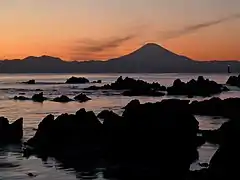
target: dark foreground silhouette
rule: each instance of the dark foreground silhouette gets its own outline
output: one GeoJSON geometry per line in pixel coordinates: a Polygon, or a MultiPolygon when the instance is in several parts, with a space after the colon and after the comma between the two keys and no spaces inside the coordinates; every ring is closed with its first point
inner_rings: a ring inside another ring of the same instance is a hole
{"type": "Polygon", "coordinates": [[[228,79],[226,84],[233,86],[235,86],[240,87],[240,75],[238,76],[230,76],[229,79],[228,79]]]}
{"type": "Polygon", "coordinates": [[[73,115],[65,114],[58,116],[54,121],[54,116],[50,115],[43,119],[39,126],[35,136],[26,143],[33,148],[34,153],[44,156],[53,156],[64,164],[72,166],[81,171],[92,169],[100,164],[106,166],[105,176],[110,178],[142,178],[165,177],[173,178],[184,179],[192,162],[198,158],[196,148],[203,142],[197,137],[198,127],[198,121],[187,111],[178,111],[176,107],[184,104],[180,101],[174,100],[174,103],[167,101],[155,104],[144,104],[136,103],[133,107],[131,104],[125,108],[123,115],[121,116],[109,111],[104,111],[98,115],[104,120],[102,124],[93,112],[86,112],[83,108],[73,115]]]}
{"type": "MultiPolygon", "coordinates": [[[[81,109],[74,114],[62,114],[55,119],[53,115],[49,115],[42,120],[38,127],[36,134],[26,142],[25,157],[34,154],[44,159],[48,157],[54,157],[63,164],[64,167],[72,167],[79,172],[90,172],[99,167],[104,168],[104,174],[106,178],[130,179],[128,178],[151,179],[158,178],[171,179],[212,180],[239,179],[238,167],[238,163],[240,159],[239,151],[240,125],[239,118],[240,98],[231,98],[223,100],[216,98],[212,98],[204,101],[194,101],[171,99],[155,103],[140,104],[139,100],[134,100],[125,106],[123,114],[120,116],[111,111],[105,110],[100,113],[96,116],[93,112],[81,109]],[[206,141],[212,142],[219,145],[219,148],[211,160],[209,166],[203,165],[203,169],[199,171],[189,171],[190,164],[198,158],[197,147],[201,146],[206,141]],[[210,131],[205,131],[199,130],[198,123],[193,114],[213,116],[220,116],[229,118],[229,121],[223,124],[218,130],[210,131]]],[[[11,124],[4,118],[0,118],[0,143],[16,143],[21,141],[23,132],[21,119],[11,124]]]]}
{"type": "Polygon", "coordinates": [[[23,136],[23,119],[21,118],[17,120],[11,124],[9,124],[8,118],[0,117],[0,144],[18,143],[22,141],[21,140],[23,136]]]}

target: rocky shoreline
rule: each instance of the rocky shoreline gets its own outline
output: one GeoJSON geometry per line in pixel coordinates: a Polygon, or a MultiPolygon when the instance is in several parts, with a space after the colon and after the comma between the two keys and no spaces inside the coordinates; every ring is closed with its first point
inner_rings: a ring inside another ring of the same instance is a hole
{"type": "MultiPolygon", "coordinates": [[[[123,179],[135,178],[142,179],[152,179],[157,178],[176,179],[203,180],[234,179],[239,176],[236,163],[240,161],[238,140],[240,136],[240,98],[232,98],[222,99],[214,97],[209,99],[200,101],[195,101],[175,99],[165,99],[159,102],[142,104],[137,100],[133,100],[125,106],[122,115],[118,115],[112,111],[104,110],[98,114],[81,109],[74,114],[63,114],[57,117],[50,115],[47,116],[39,123],[38,128],[34,136],[24,143],[24,156],[28,157],[35,155],[44,159],[48,157],[54,157],[65,166],[72,167],[77,171],[90,172],[95,168],[99,166],[104,167],[104,175],[106,178],[123,179]],[[190,171],[189,169],[191,164],[198,159],[198,154],[197,149],[205,143],[207,142],[219,145],[218,149],[208,164],[202,164],[202,169],[197,171],[190,171]],[[219,129],[213,130],[201,130],[197,121],[195,115],[223,117],[229,119],[219,129]],[[177,163],[173,166],[172,161],[177,163]]],[[[155,96],[151,93],[166,91],[170,94],[187,95],[188,97],[195,96],[202,96],[206,97],[229,90],[224,86],[200,77],[196,80],[192,80],[186,83],[176,80],[172,87],[166,88],[157,83],[147,83],[129,78],[121,78],[109,85],[105,85],[98,89],[116,89],[124,90],[124,93],[146,95],[155,96]],[[143,90],[139,87],[144,87],[143,90]]],[[[22,141],[23,133],[23,118],[9,125],[8,119],[2,117],[0,120],[0,143],[5,144],[18,143],[22,141]]],[[[83,94],[79,94],[73,100],[64,95],[52,100],[58,102],[67,102],[75,100],[85,102],[91,99],[83,94]]],[[[48,99],[40,93],[27,100],[32,100],[38,102],[42,102],[48,99]]],[[[21,96],[19,100],[26,100],[21,96]]],[[[97,90],[95,85],[92,89],[97,90]]]]}

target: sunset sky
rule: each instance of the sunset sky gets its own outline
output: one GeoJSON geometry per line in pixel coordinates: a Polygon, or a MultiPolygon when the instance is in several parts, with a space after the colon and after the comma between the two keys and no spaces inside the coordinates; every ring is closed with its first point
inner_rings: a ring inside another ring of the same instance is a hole
{"type": "Polygon", "coordinates": [[[154,42],[170,50],[197,60],[240,60],[240,0],[0,0],[0,20],[1,24],[0,35],[0,59],[5,59],[22,58],[32,55],[36,56],[45,55],[57,56],[66,60],[95,60],[99,59],[104,60],[120,56],[128,53],[136,49],[140,46],[148,42],[154,42]]]}

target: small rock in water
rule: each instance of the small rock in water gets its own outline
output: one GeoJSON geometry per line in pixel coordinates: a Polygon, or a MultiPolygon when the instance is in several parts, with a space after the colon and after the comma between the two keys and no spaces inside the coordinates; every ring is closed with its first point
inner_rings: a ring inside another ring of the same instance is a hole
{"type": "Polygon", "coordinates": [[[73,77],[75,76],[72,77],[68,79],[67,78],[66,84],[82,84],[89,83],[89,80],[83,77],[73,77]]]}
{"type": "Polygon", "coordinates": [[[24,96],[14,96],[14,100],[20,100],[21,101],[28,100],[30,99],[24,96]]]}
{"type": "Polygon", "coordinates": [[[82,93],[74,97],[75,100],[81,102],[86,102],[92,99],[90,98],[84,94],[83,95],[82,93]]]}
{"type": "Polygon", "coordinates": [[[54,100],[52,101],[65,103],[72,101],[70,98],[64,95],[62,95],[62,96],[54,98],[54,100]]]}
{"type": "Polygon", "coordinates": [[[28,173],[26,174],[30,177],[36,177],[37,175],[32,173],[28,173]]]}
{"type": "Polygon", "coordinates": [[[30,80],[22,83],[25,84],[36,84],[35,80],[34,79],[30,80]]]}

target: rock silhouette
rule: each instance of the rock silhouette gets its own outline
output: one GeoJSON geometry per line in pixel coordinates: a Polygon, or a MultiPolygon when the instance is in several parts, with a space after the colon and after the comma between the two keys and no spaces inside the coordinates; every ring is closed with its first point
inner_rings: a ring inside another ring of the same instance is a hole
{"type": "Polygon", "coordinates": [[[240,87],[240,75],[238,76],[230,76],[226,83],[227,84],[233,86],[235,86],[240,87]]]}
{"type": "Polygon", "coordinates": [[[190,97],[197,96],[210,96],[216,94],[218,94],[224,91],[225,91],[229,90],[224,86],[216,83],[216,82],[205,79],[201,76],[199,76],[197,80],[192,79],[192,80],[186,83],[183,82],[179,79],[175,80],[172,87],[168,87],[167,89],[168,95],[185,95],[190,97]]]}
{"type": "Polygon", "coordinates": [[[162,86],[158,83],[148,83],[142,80],[136,80],[132,78],[126,77],[124,80],[121,75],[114,83],[109,84],[99,87],[95,86],[91,86],[87,88],[84,89],[87,90],[127,90],[123,92],[123,95],[128,96],[163,96],[164,94],[158,91],[165,91],[166,89],[166,87],[162,86]]]}
{"type": "Polygon", "coordinates": [[[38,94],[34,94],[32,97],[32,100],[36,102],[44,102],[42,101],[47,100],[47,98],[43,96],[43,92],[42,92],[38,94]]]}
{"type": "Polygon", "coordinates": [[[122,116],[120,116],[111,111],[103,111],[97,116],[103,119],[103,125],[92,111],[88,112],[84,109],[80,109],[76,114],[62,114],[55,119],[51,114],[42,120],[34,137],[27,142],[28,146],[32,146],[37,153],[55,157],[65,164],[71,165],[80,168],[83,166],[91,167],[95,164],[103,160],[107,166],[105,175],[113,178],[140,177],[145,178],[150,177],[157,177],[165,175],[171,178],[176,177],[183,180],[188,170],[190,165],[197,157],[196,145],[198,128],[198,122],[188,110],[183,111],[175,108],[176,104],[185,104],[185,102],[175,100],[173,101],[163,101],[159,103],[153,103],[141,104],[134,101],[127,105],[122,116]],[[172,165],[172,161],[176,162],[176,169],[172,165]]]}
{"type": "Polygon", "coordinates": [[[25,84],[36,84],[35,80],[34,79],[24,82],[21,83],[25,84]]]}
{"type": "Polygon", "coordinates": [[[30,98],[23,96],[14,96],[14,100],[24,101],[25,100],[30,100],[30,98]]]}
{"type": "Polygon", "coordinates": [[[61,97],[57,97],[53,99],[53,101],[58,102],[66,103],[69,102],[74,101],[67,96],[63,95],[59,96],[61,97]]]}
{"type": "Polygon", "coordinates": [[[78,95],[74,97],[74,100],[81,102],[86,102],[92,99],[90,98],[86,95],[81,93],[81,94],[78,95]]]}
{"type": "Polygon", "coordinates": [[[6,144],[13,143],[17,143],[21,142],[21,140],[23,136],[23,119],[21,118],[17,120],[11,124],[9,124],[8,118],[0,117],[0,143],[6,144]]]}
{"type": "Polygon", "coordinates": [[[66,84],[83,84],[91,82],[87,79],[83,77],[76,77],[72,76],[71,78],[67,79],[66,84]]]}
{"type": "Polygon", "coordinates": [[[95,80],[97,81],[92,81],[92,83],[100,83],[98,84],[102,83],[102,80],[95,80]]]}

